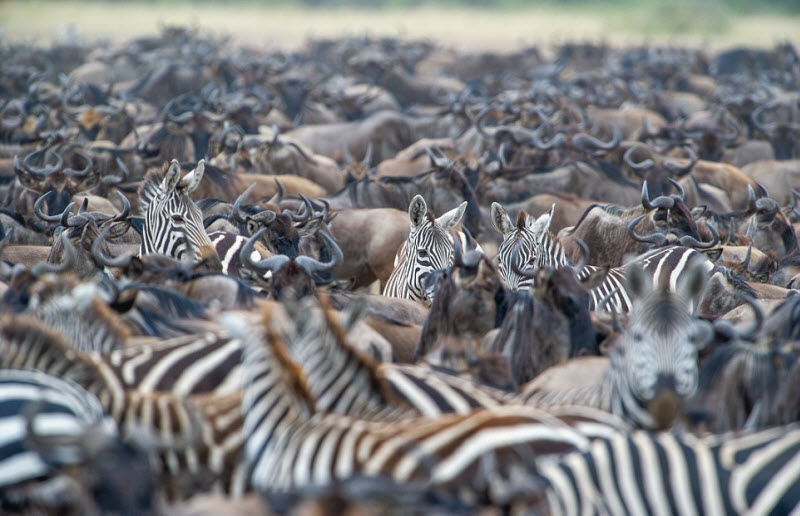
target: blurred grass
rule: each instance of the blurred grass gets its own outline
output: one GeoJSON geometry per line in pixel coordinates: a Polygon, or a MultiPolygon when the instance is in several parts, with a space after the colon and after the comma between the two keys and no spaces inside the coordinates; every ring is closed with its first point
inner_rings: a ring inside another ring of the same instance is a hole
{"type": "Polygon", "coordinates": [[[773,8],[760,12],[750,12],[745,0],[605,0],[593,2],[589,0],[545,1],[534,6],[522,0],[488,0],[496,9],[466,5],[464,0],[442,0],[434,5],[414,0],[383,0],[381,8],[353,6],[354,0],[330,0],[349,4],[341,7],[306,7],[294,2],[243,0],[200,4],[171,0],[123,2],[75,1],[64,2],[0,0],[0,28],[5,38],[16,41],[46,42],[61,37],[67,27],[73,27],[85,40],[106,39],[118,42],[134,36],[157,31],[160,24],[188,24],[219,34],[227,34],[240,42],[293,49],[310,37],[326,37],[346,35],[386,35],[433,39],[455,47],[498,50],[515,48],[523,44],[544,44],[563,41],[605,41],[615,44],[632,44],[646,42],[669,42],[679,44],[706,44],[716,47],[742,44],[767,47],[786,39],[800,46],[800,14],[777,10],[783,0],[773,0],[773,8]],[[745,8],[735,2],[744,2],[745,8]]]}

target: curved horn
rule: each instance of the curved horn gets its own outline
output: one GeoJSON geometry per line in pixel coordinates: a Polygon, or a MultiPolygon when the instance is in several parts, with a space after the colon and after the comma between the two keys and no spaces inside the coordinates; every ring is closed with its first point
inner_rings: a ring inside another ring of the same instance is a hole
{"type": "Polygon", "coordinates": [[[701,249],[709,249],[715,247],[719,242],[719,234],[715,227],[711,224],[707,222],[707,226],[712,234],[712,241],[705,243],[700,241],[688,235],[680,238],[679,243],[685,247],[691,247],[701,249]]]}
{"type": "Polygon", "coordinates": [[[242,224],[246,223],[246,218],[242,215],[241,210],[241,203],[245,200],[256,185],[256,183],[252,183],[244,192],[238,196],[233,205],[232,214],[233,217],[236,222],[242,224]]]}
{"type": "Polygon", "coordinates": [[[285,194],[285,189],[281,182],[276,178],[274,180],[276,184],[277,192],[266,202],[269,204],[279,205],[285,194]]]}
{"type": "Polygon", "coordinates": [[[762,328],[764,321],[764,313],[762,308],[756,299],[746,293],[737,291],[737,294],[745,303],[749,305],[753,312],[754,316],[753,326],[747,331],[739,334],[740,338],[753,341],[762,328]]]}
{"type": "Polygon", "coordinates": [[[351,165],[355,162],[354,161],[352,154],[351,154],[347,145],[346,144],[343,148],[343,155],[345,160],[345,164],[347,165],[351,165]]]}
{"type": "Polygon", "coordinates": [[[693,148],[686,145],[682,147],[687,150],[686,151],[689,157],[689,162],[685,165],[678,165],[674,162],[670,160],[665,160],[663,164],[664,168],[666,169],[671,173],[680,176],[684,175],[690,172],[697,162],[698,161],[698,157],[693,148]]]}
{"type": "Polygon", "coordinates": [[[117,190],[117,193],[122,203],[123,207],[122,211],[117,215],[110,220],[115,221],[113,222],[118,222],[126,220],[130,213],[131,209],[131,205],[128,199],[121,191],[117,190]]]}
{"type": "Polygon", "coordinates": [[[572,140],[573,146],[582,149],[586,148],[604,150],[612,150],[618,147],[622,140],[622,133],[618,126],[612,123],[612,138],[607,142],[603,142],[597,138],[589,134],[581,132],[575,135],[572,140]]]}
{"type": "Polygon", "coordinates": [[[752,186],[748,184],[747,189],[748,187],[748,197],[746,209],[746,213],[751,214],[749,213],[754,213],[757,211],[755,190],[753,190],[752,186]]]}
{"type": "Polygon", "coordinates": [[[373,144],[371,140],[368,144],[368,146],[363,159],[362,163],[367,166],[370,166],[373,150],[373,144]]]}
{"type": "Polygon", "coordinates": [[[633,239],[639,242],[653,244],[657,246],[663,245],[667,239],[665,235],[657,232],[652,233],[649,235],[641,235],[637,234],[634,228],[646,215],[645,214],[638,217],[629,223],[627,227],[628,233],[631,237],[633,239]]]}
{"type": "Polygon", "coordinates": [[[670,177],[671,178],[667,178],[670,183],[676,188],[678,192],[677,196],[679,200],[684,201],[685,201],[685,191],[682,185],[677,181],[670,177]]]}
{"type": "Polygon", "coordinates": [[[646,181],[644,180],[642,190],[642,198],[641,198],[643,207],[649,210],[656,209],[670,209],[674,207],[675,201],[672,197],[660,196],[653,200],[650,200],[646,181]]]}
{"type": "Polygon", "coordinates": [[[463,258],[463,253],[460,238],[456,230],[451,230],[451,236],[453,240],[453,266],[459,267],[464,265],[463,258]]]}
{"type": "Polygon", "coordinates": [[[54,151],[52,154],[56,156],[56,163],[52,165],[47,165],[45,160],[42,167],[37,167],[31,163],[35,156],[42,155],[44,158],[47,148],[43,148],[29,154],[23,159],[22,164],[23,169],[27,172],[39,175],[47,176],[59,170],[63,167],[64,160],[60,153],[54,151]]]}
{"type": "Polygon", "coordinates": [[[46,273],[60,273],[65,271],[76,263],[77,257],[75,248],[67,235],[67,231],[63,230],[60,236],[64,257],[60,264],[53,264],[46,262],[40,262],[33,266],[31,272],[36,278],[46,273]]]}
{"type": "MultiPolygon", "coordinates": [[[[36,201],[34,205],[34,214],[42,220],[48,222],[58,222],[62,220],[64,213],[57,215],[46,215],[42,210],[42,205],[50,196],[54,192],[50,190],[39,197],[36,201]]],[[[75,203],[70,204],[65,211],[69,211],[74,204],[75,203]]]]}
{"type": "Polygon", "coordinates": [[[650,148],[638,142],[632,146],[623,154],[623,161],[632,169],[637,172],[647,170],[653,167],[655,163],[650,157],[640,162],[634,162],[632,157],[635,151],[639,149],[644,149],[651,153],[650,148]]]}
{"type": "Polygon", "coordinates": [[[113,258],[103,255],[102,246],[111,228],[110,226],[103,229],[92,244],[91,251],[96,264],[104,267],[117,268],[127,268],[135,254],[133,253],[113,258]]]}
{"type": "Polygon", "coordinates": [[[560,146],[566,141],[566,137],[562,133],[558,133],[548,142],[544,142],[542,139],[542,131],[546,125],[543,123],[532,133],[531,141],[536,148],[540,150],[550,150],[555,147],[560,146]]]}
{"type": "Polygon", "coordinates": [[[85,162],[85,166],[81,169],[65,168],[63,173],[71,177],[82,177],[88,175],[92,171],[94,163],[90,155],[75,151],[75,155],[80,156],[85,162]]]}
{"type": "Polygon", "coordinates": [[[747,250],[745,256],[740,265],[744,270],[748,270],[751,258],[752,252],[752,242],[749,242],[747,250]]]}
{"type": "Polygon", "coordinates": [[[252,257],[255,242],[261,237],[267,228],[262,228],[249,238],[240,251],[239,255],[241,263],[252,270],[263,273],[270,271],[277,271],[286,263],[291,260],[287,255],[275,255],[263,260],[253,261],[252,257]]]}
{"type": "Polygon", "coordinates": [[[323,263],[309,256],[300,256],[295,259],[296,263],[302,267],[310,274],[328,272],[340,264],[344,257],[341,249],[332,236],[325,232],[321,232],[320,234],[331,252],[331,257],[330,261],[323,263]]]}

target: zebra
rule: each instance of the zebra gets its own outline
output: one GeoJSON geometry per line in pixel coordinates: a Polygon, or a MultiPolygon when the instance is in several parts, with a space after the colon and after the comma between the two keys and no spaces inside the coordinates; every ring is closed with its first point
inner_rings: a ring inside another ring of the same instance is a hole
{"type": "Polygon", "coordinates": [[[554,459],[547,457],[537,461],[537,472],[543,483],[544,498],[550,513],[570,515],[587,514],[796,514],[800,509],[800,424],[772,428],[754,433],[713,435],[701,439],[690,434],[635,432],[594,439],[588,451],[573,452],[554,459]]]}
{"type": "Polygon", "coordinates": [[[528,473],[534,457],[588,449],[590,440],[597,435],[606,435],[628,427],[606,413],[582,409],[548,412],[532,407],[499,407],[434,418],[412,418],[389,421],[379,421],[320,411],[301,369],[292,360],[286,344],[276,328],[272,309],[266,305],[260,326],[254,327],[242,314],[226,313],[219,316],[231,334],[244,341],[245,386],[242,407],[246,440],[245,455],[252,472],[251,484],[273,502],[354,479],[388,480],[394,483],[455,498],[464,503],[476,503],[484,496],[494,503],[509,502],[498,497],[499,486],[528,473]],[[488,476],[480,466],[490,462],[496,470],[488,476]]]}
{"type": "Polygon", "coordinates": [[[478,408],[498,407],[509,400],[509,394],[427,366],[414,364],[377,363],[355,347],[359,344],[351,341],[351,331],[359,317],[358,308],[353,308],[346,315],[344,325],[336,320],[336,314],[328,308],[324,297],[318,302],[309,296],[291,316],[287,336],[289,351],[308,377],[308,385],[319,409],[362,417],[380,413],[382,418],[406,415],[409,411],[427,417],[435,417],[450,413],[467,413],[478,408]],[[386,415],[386,407],[405,410],[405,413],[386,415]]]}
{"type": "MultiPolygon", "coordinates": [[[[521,211],[515,226],[506,212],[498,203],[493,203],[491,209],[494,227],[504,235],[497,256],[498,268],[508,288],[514,290],[533,287],[534,277],[524,271],[547,267],[572,266],[558,238],[548,230],[556,205],[536,220],[521,211]]],[[[621,267],[608,269],[605,280],[590,290],[591,308],[596,311],[606,311],[610,307],[618,313],[627,313],[632,309],[631,300],[625,285],[626,270],[631,263],[639,263],[651,275],[653,285],[665,286],[673,290],[684,271],[694,262],[701,262],[708,275],[714,270],[714,265],[704,254],[691,248],[678,246],[667,246],[650,250],[621,267]]],[[[603,268],[581,264],[575,268],[579,281],[585,280],[603,268]]]]}
{"type": "MultiPolygon", "coordinates": [[[[701,262],[695,262],[681,277],[674,291],[663,288],[653,288],[643,267],[636,262],[628,268],[628,292],[633,302],[626,329],[611,354],[602,382],[572,387],[547,387],[553,383],[546,371],[526,385],[513,400],[519,403],[530,403],[541,406],[584,404],[607,410],[641,428],[662,429],[670,427],[678,417],[682,402],[694,394],[697,389],[699,375],[697,354],[713,337],[713,329],[710,323],[692,317],[688,308],[691,299],[704,289],[705,281],[705,268],[701,262]]],[[[579,372],[578,359],[570,364],[554,367],[549,371],[558,371],[558,367],[576,367],[579,372]]],[[[573,372],[571,376],[582,376],[573,372]]]]}
{"type": "Polygon", "coordinates": [[[4,492],[6,488],[49,476],[55,473],[58,467],[79,464],[82,458],[79,450],[66,447],[46,460],[34,449],[26,444],[29,424],[39,436],[56,437],[81,437],[94,427],[109,435],[115,435],[117,429],[106,421],[99,401],[74,382],[37,371],[2,369],[0,373],[0,426],[3,430],[0,440],[0,492],[4,492]]]}
{"type": "MultiPolygon", "coordinates": [[[[210,270],[218,270],[226,274],[238,274],[240,251],[248,241],[247,237],[224,231],[217,231],[210,234],[205,231],[202,211],[189,196],[198,186],[203,177],[205,162],[201,159],[193,170],[180,179],[180,163],[173,159],[166,171],[152,171],[147,174],[139,190],[140,200],[140,210],[144,215],[144,223],[140,255],[158,253],[181,260],[201,262],[210,270]]],[[[254,252],[253,260],[259,260],[271,254],[259,244],[254,252]]]]}
{"type": "MultiPolygon", "coordinates": [[[[415,195],[409,206],[409,215],[411,227],[407,241],[402,244],[395,258],[395,267],[386,283],[383,294],[387,296],[409,299],[429,305],[432,301],[433,288],[426,286],[426,279],[435,271],[443,269],[451,265],[453,257],[453,241],[449,231],[460,223],[467,206],[467,201],[437,218],[428,208],[422,195],[415,195]]],[[[459,237],[465,239],[463,233],[459,232],[459,237]]]]}
{"type": "Polygon", "coordinates": [[[188,397],[175,395],[169,392],[150,391],[128,388],[113,369],[97,354],[78,352],[58,333],[28,315],[5,316],[0,321],[0,368],[33,369],[75,382],[98,399],[104,412],[112,418],[123,437],[138,435],[144,431],[159,443],[161,468],[174,481],[166,484],[174,489],[167,493],[172,498],[182,498],[201,486],[190,484],[186,487],[178,480],[188,476],[192,481],[211,478],[214,490],[237,494],[244,492],[247,487],[244,463],[241,459],[244,439],[241,429],[241,389],[229,394],[208,394],[188,397]]]}

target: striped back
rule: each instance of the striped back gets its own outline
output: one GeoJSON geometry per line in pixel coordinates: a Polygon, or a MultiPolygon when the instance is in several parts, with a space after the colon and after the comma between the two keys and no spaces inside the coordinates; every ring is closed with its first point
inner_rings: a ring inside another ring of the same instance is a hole
{"type": "Polygon", "coordinates": [[[242,316],[223,314],[223,321],[231,333],[245,342],[245,389],[242,410],[245,415],[246,457],[252,469],[251,481],[256,489],[274,496],[297,494],[324,488],[357,478],[391,481],[416,488],[431,489],[431,494],[447,494],[467,503],[483,501],[501,502],[503,487],[534,471],[533,458],[587,449],[591,438],[597,435],[607,435],[626,426],[612,416],[589,409],[562,409],[550,413],[530,407],[500,407],[435,418],[414,418],[388,422],[360,419],[337,414],[319,412],[302,372],[290,358],[284,342],[275,330],[272,314],[268,310],[261,325],[254,327],[242,316]],[[489,486],[487,475],[481,465],[496,466],[489,486]]]}
{"type": "Polygon", "coordinates": [[[426,287],[426,279],[434,272],[452,265],[454,245],[448,231],[460,223],[466,208],[467,202],[437,218],[429,211],[423,198],[417,194],[410,204],[409,213],[411,228],[407,241],[400,247],[395,262],[395,267],[386,284],[383,294],[390,297],[396,297],[414,300],[429,305],[432,300],[432,289],[426,287]]]}
{"type": "Polygon", "coordinates": [[[85,459],[77,445],[90,428],[99,428],[103,420],[103,411],[97,399],[76,384],[38,371],[3,369],[0,373],[0,427],[3,431],[0,441],[0,488],[14,485],[26,481],[48,476],[58,467],[81,463],[85,459]],[[27,429],[29,422],[36,435],[48,438],[59,437],[76,437],[72,445],[59,446],[57,450],[51,450],[46,461],[28,443],[29,438],[27,429]]]}
{"type": "Polygon", "coordinates": [[[788,514],[797,512],[800,500],[800,426],[792,425],[743,435],[721,435],[700,439],[689,434],[636,432],[616,434],[609,438],[597,438],[588,451],[568,454],[555,461],[541,461],[537,470],[546,483],[548,508],[551,514],[788,514]]]}
{"type": "Polygon", "coordinates": [[[162,173],[151,172],[146,177],[140,189],[140,210],[144,216],[144,225],[140,255],[159,253],[181,260],[188,260],[193,256],[195,260],[205,259],[218,256],[204,228],[202,212],[188,195],[198,187],[203,176],[204,160],[198,162],[197,167],[184,177],[180,179],[180,167],[177,160],[173,160],[167,170],[162,173]]]}

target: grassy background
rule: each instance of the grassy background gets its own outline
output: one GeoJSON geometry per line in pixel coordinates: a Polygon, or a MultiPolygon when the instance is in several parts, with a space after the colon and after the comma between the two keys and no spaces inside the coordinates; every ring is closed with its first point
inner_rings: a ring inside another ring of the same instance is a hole
{"type": "Polygon", "coordinates": [[[677,44],[706,44],[715,47],[743,44],[768,47],[781,40],[789,40],[800,46],[800,0],[772,0],[755,8],[744,0],[607,0],[603,1],[577,0],[539,2],[534,6],[522,0],[489,0],[476,7],[477,0],[443,0],[433,3],[416,0],[383,0],[374,6],[374,0],[310,0],[289,2],[244,0],[193,3],[173,0],[121,2],[79,1],[52,2],[48,1],[0,0],[0,30],[6,40],[43,42],[61,38],[69,26],[86,40],[105,39],[118,42],[140,34],[155,32],[164,23],[193,25],[216,34],[228,34],[240,42],[291,49],[301,45],[309,36],[368,35],[387,35],[434,39],[455,47],[504,50],[524,44],[549,43],[567,40],[590,41],[604,40],[616,44],[651,42],[671,42],[677,44]]]}

